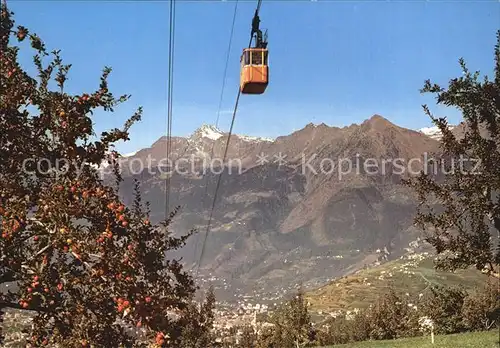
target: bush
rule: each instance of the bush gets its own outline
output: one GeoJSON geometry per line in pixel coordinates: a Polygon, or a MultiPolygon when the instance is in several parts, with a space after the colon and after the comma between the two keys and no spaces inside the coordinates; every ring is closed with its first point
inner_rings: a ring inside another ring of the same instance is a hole
{"type": "Polygon", "coordinates": [[[463,323],[467,330],[476,331],[489,330],[494,327],[499,327],[500,309],[500,293],[498,283],[494,281],[489,281],[485,287],[477,290],[475,292],[468,295],[464,302],[462,311],[463,317],[463,323]]]}
{"type": "Polygon", "coordinates": [[[352,320],[347,321],[347,325],[346,329],[349,334],[349,341],[364,341],[370,339],[370,334],[372,327],[369,317],[366,311],[362,311],[355,316],[352,320]]]}
{"type": "Polygon", "coordinates": [[[256,341],[256,348],[269,348],[273,347],[276,348],[280,347],[279,342],[279,337],[281,337],[281,329],[280,327],[276,328],[269,328],[267,327],[262,330],[259,334],[256,341]]]}
{"type": "Polygon", "coordinates": [[[419,325],[418,323],[419,313],[413,305],[408,301],[407,297],[398,295],[394,290],[390,290],[387,294],[383,295],[373,306],[359,312],[351,318],[340,317],[327,320],[322,329],[318,335],[318,340],[321,345],[335,344],[342,344],[355,341],[364,341],[370,339],[377,340],[392,339],[404,337],[414,336],[419,334],[419,325]]]}
{"type": "Polygon", "coordinates": [[[274,326],[271,331],[266,331],[260,336],[256,347],[292,348],[299,346],[306,346],[313,343],[315,339],[314,336],[315,331],[313,330],[307,306],[302,292],[300,289],[297,294],[291,299],[280,307],[271,317],[271,322],[274,326]]]}
{"type": "MultiPolygon", "coordinates": [[[[474,330],[488,330],[499,325],[500,311],[500,294],[496,282],[490,282],[487,286],[469,294],[461,288],[451,287],[431,287],[421,301],[412,301],[410,297],[401,295],[392,289],[387,293],[380,297],[375,304],[353,315],[326,319],[315,332],[314,343],[312,339],[301,341],[301,346],[325,346],[370,340],[383,340],[417,336],[422,334],[420,319],[427,317],[432,321],[435,333],[448,334],[474,330]]],[[[285,305],[281,310],[272,315],[275,328],[259,333],[256,348],[282,348],[295,347],[297,343],[293,338],[291,329],[293,321],[285,313],[290,312],[285,305]]],[[[314,332],[310,328],[303,332],[314,332]]],[[[303,329],[312,326],[306,325],[303,329]]]]}
{"type": "Polygon", "coordinates": [[[317,335],[317,340],[318,345],[323,346],[337,344],[343,344],[354,341],[363,341],[369,339],[369,324],[364,313],[360,313],[351,320],[348,320],[343,317],[339,317],[328,320],[322,326],[317,335]]]}
{"type": "Polygon", "coordinates": [[[195,302],[191,302],[186,310],[183,320],[181,324],[182,330],[180,342],[182,347],[197,348],[204,348],[211,347],[216,338],[213,335],[212,330],[214,321],[215,297],[213,288],[210,288],[207,294],[205,302],[199,306],[195,302]]]}
{"type": "Polygon", "coordinates": [[[460,288],[452,287],[435,286],[430,288],[423,301],[421,314],[428,317],[434,322],[435,332],[439,334],[446,334],[459,333],[465,331],[465,327],[462,318],[462,310],[467,293],[467,292],[460,288]]]}
{"type": "Polygon", "coordinates": [[[255,348],[256,344],[257,336],[255,332],[253,327],[249,325],[246,325],[241,328],[241,336],[238,343],[237,347],[242,348],[255,348]]]}
{"type": "Polygon", "coordinates": [[[390,292],[382,297],[375,305],[368,310],[366,315],[370,328],[369,338],[377,340],[386,339],[393,339],[403,337],[414,336],[418,331],[418,312],[411,307],[406,297],[398,295],[394,290],[390,290],[390,292]]]}

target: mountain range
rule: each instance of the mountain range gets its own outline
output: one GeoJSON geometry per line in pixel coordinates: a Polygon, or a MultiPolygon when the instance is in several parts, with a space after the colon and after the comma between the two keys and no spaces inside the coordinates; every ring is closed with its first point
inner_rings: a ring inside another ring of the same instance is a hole
{"type": "Polygon", "coordinates": [[[125,201],[132,202],[133,179],[139,179],[145,200],[151,202],[152,220],[158,221],[165,217],[166,188],[165,179],[169,178],[168,200],[171,210],[178,205],[180,209],[171,227],[175,234],[183,234],[194,228],[198,231],[175,256],[181,256],[186,267],[199,271],[199,276],[215,284],[218,290],[229,299],[238,290],[247,293],[267,293],[277,295],[300,284],[309,287],[318,286],[372,264],[398,258],[405,253],[409,244],[421,235],[413,225],[416,203],[413,193],[401,183],[402,179],[423,168],[422,157],[440,153],[439,133],[432,129],[417,131],[399,127],[378,114],[361,123],[341,128],[310,124],[291,134],[271,139],[234,135],[230,138],[225,167],[221,166],[228,135],[212,126],[203,126],[187,137],[171,137],[170,157],[175,170],[168,174],[166,162],[167,137],[160,138],[150,146],[122,158],[124,181],[121,191],[125,201]],[[214,206],[214,195],[220,170],[224,170],[214,206]],[[208,222],[211,226],[204,246],[208,222]]]}

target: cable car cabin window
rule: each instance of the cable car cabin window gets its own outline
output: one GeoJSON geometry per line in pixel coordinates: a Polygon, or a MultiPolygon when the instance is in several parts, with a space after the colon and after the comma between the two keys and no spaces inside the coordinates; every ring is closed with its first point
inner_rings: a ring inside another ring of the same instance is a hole
{"type": "Polygon", "coordinates": [[[243,66],[254,65],[260,66],[267,65],[268,63],[268,51],[266,50],[252,50],[251,49],[244,51],[244,52],[241,58],[241,62],[243,66]]]}
{"type": "Polygon", "coordinates": [[[244,65],[249,65],[250,63],[250,51],[245,51],[244,54],[244,65]]]}
{"type": "Polygon", "coordinates": [[[251,57],[252,65],[267,65],[267,60],[268,52],[266,51],[254,51],[251,53],[251,57]]]}
{"type": "Polygon", "coordinates": [[[262,65],[262,52],[252,52],[252,65],[262,65]]]}

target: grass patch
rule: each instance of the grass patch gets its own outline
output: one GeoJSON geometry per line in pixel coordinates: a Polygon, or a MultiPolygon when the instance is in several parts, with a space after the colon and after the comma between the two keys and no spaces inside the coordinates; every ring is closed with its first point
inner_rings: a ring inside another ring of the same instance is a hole
{"type": "Polygon", "coordinates": [[[497,348],[500,346],[499,339],[499,333],[496,329],[492,331],[484,332],[477,332],[461,334],[447,335],[439,335],[435,337],[435,345],[431,344],[430,336],[384,341],[369,341],[354,343],[343,345],[330,346],[328,347],[351,348],[497,348]]]}

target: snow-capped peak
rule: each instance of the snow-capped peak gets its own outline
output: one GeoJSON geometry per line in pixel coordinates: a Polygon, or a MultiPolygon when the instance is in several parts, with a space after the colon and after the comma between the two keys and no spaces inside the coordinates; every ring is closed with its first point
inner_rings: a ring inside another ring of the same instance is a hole
{"type": "Polygon", "coordinates": [[[419,131],[424,134],[432,138],[441,138],[441,132],[437,126],[432,126],[434,127],[425,127],[420,129],[419,131]]]}
{"type": "MultiPolygon", "coordinates": [[[[420,129],[419,132],[420,132],[432,138],[437,140],[441,140],[442,136],[442,134],[440,130],[437,126],[434,126],[430,127],[425,127],[420,129]]],[[[455,127],[453,126],[449,126],[450,129],[452,129],[455,127]]]]}
{"type": "Polygon", "coordinates": [[[193,135],[197,135],[201,137],[207,138],[212,140],[216,140],[223,136],[225,132],[223,132],[214,126],[212,125],[205,125],[207,124],[203,125],[195,131],[193,135]]]}
{"type": "Polygon", "coordinates": [[[131,157],[135,155],[135,153],[136,155],[138,151],[136,151],[126,154],[120,155],[123,157],[131,157]]]}
{"type": "Polygon", "coordinates": [[[262,137],[250,136],[242,135],[238,135],[236,136],[245,141],[252,142],[262,142],[260,141],[269,142],[273,142],[274,140],[274,139],[262,137]]]}

